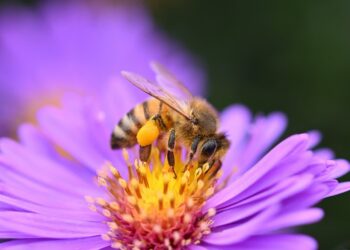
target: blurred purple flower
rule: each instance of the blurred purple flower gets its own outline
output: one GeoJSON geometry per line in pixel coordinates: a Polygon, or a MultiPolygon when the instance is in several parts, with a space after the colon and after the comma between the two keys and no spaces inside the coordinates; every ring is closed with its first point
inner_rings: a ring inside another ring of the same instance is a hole
{"type": "Polygon", "coordinates": [[[200,94],[203,89],[204,77],[203,72],[198,69],[183,49],[167,39],[156,30],[146,10],[140,6],[106,5],[99,3],[88,3],[80,1],[44,1],[39,8],[33,9],[16,7],[2,9],[0,17],[0,135],[7,135],[15,130],[16,125],[25,120],[32,119],[37,108],[46,104],[58,103],[61,95],[66,91],[73,91],[84,94],[97,93],[112,79],[119,76],[120,70],[127,68],[151,77],[151,71],[146,66],[150,60],[158,60],[183,77],[184,82],[191,83],[189,87],[196,93],[200,94]]]}
{"type": "Polygon", "coordinates": [[[66,95],[60,108],[45,108],[38,113],[38,127],[23,124],[19,130],[20,143],[9,139],[1,139],[0,147],[0,237],[14,239],[0,245],[0,249],[109,249],[113,248],[128,249],[147,249],[157,246],[194,249],[291,249],[309,250],[318,248],[316,241],[311,237],[295,233],[293,227],[316,222],[323,217],[322,209],[312,207],[326,197],[337,195],[350,189],[350,183],[339,183],[336,179],[349,171],[348,161],[335,159],[329,149],[312,150],[321,137],[315,132],[290,136],[268,151],[285,129],[286,119],[282,113],[253,117],[248,109],[240,105],[232,105],[221,114],[221,130],[226,131],[232,144],[220,172],[214,177],[194,177],[193,172],[181,174],[177,179],[164,178],[167,173],[154,173],[163,166],[155,154],[152,159],[153,171],[147,173],[149,165],[139,165],[137,170],[141,177],[128,179],[128,169],[121,152],[112,152],[107,143],[114,124],[135,104],[134,87],[118,81],[105,94],[95,98],[85,98],[74,95],[66,95]],[[100,170],[107,162],[112,175],[100,170]],[[172,188],[164,192],[163,187],[167,181],[172,188]],[[141,194],[142,198],[137,197],[138,187],[141,194]],[[181,184],[186,191],[181,193],[181,184]],[[90,204],[90,211],[84,197],[90,204]],[[148,178],[147,186],[143,178],[148,178]],[[96,185],[96,180],[101,186],[96,185]]]}

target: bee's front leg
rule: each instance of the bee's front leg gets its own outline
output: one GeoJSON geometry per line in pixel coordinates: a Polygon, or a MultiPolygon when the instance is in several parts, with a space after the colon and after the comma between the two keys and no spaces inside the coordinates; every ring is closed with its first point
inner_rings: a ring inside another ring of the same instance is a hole
{"type": "Polygon", "coordinates": [[[210,163],[209,166],[209,170],[208,168],[207,172],[210,172],[210,178],[214,178],[218,172],[221,168],[222,164],[221,160],[217,159],[213,159],[210,163]]]}
{"type": "Polygon", "coordinates": [[[196,153],[199,143],[201,139],[199,136],[196,136],[192,142],[190,152],[188,161],[183,171],[184,172],[186,171],[193,158],[196,153]]]}
{"type": "Polygon", "coordinates": [[[174,178],[178,178],[177,177],[175,170],[175,162],[174,151],[173,153],[175,146],[175,130],[172,128],[170,131],[168,142],[167,155],[167,160],[169,165],[172,169],[174,174],[174,178]]]}

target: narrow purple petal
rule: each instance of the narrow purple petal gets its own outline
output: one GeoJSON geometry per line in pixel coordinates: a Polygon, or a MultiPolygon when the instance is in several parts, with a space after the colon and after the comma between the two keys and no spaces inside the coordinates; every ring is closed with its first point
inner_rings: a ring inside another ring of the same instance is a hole
{"type": "Polygon", "coordinates": [[[226,134],[231,144],[229,149],[227,153],[222,167],[224,174],[223,179],[233,171],[234,165],[237,161],[240,154],[244,147],[242,147],[247,135],[247,133],[251,125],[251,119],[252,119],[250,111],[245,107],[241,105],[234,105],[225,109],[221,115],[221,126],[220,130],[226,134]]]}
{"type": "Polygon", "coordinates": [[[308,133],[310,140],[310,148],[312,148],[319,144],[319,142],[320,142],[322,138],[322,134],[318,131],[314,131],[316,130],[312,131],[308,132],[308,133]]]}
{"type": "Polygon", "coordinates": [[[272,216],[273,216],[278,212],[279,208],[277,205],[266,210],[255,216],[246,222],[239,225],[234,225],[230,228],[222,231],[214,231],[205,238],[203,240],[205,243],[219,245],[230,245],[244,240],[255,233],[262,225],[268,221],[270,221],[272,216]]]}
{"type": "MultiPolygon", "coordinates": [[[[288,178],[308,166],[308,164],[312,155],[310,152],[307,151],[305,152],[285,160],[275,166],[272,170],[267,173],[261,178],[255,182],[252,186],[248,188],[244,191],[239,194],[223,204],[221,205],[224,206],[229,205],[233,203],[239,202],[239,201],[256,194],[271,186],[280,182],[288,178]]],[[[311,175],[306,172],[305,175],[311,175]]]]}
{"type": "Polygon", "coordinates": [[[67,219],[87,221],[101,221],[104,219],[100,215],[87,209],[83,210],[64,209],[54,208],[46,206],[38,205],[37,204],[25,201],[11,197],[0,194],[0,202],[2,202],[9,205],[13,208],[15,208],[48,216],[61,217],[67,219]]]}
{"type": "Polygon", "coordinates": [[[215,207],[227,201],[236,196],[254,184],[258,180],[285,158],[293,154],[299,153],[304,150],[305,150],[308,145],[308,138],[307,134],[301,134],[292,136],[282,142],[273,149],[253,167],[246,172],[243,176],[232,183],[218,193],[212,198],[208,200],[206,208],[215,207]]]}
{"type": "Polygon", "coordinates": [[[334,167],[329,174],[329,177],[332,178],[338,178],[344,175],[350,171],[350,166],[348,161],[344,160],[337,160],[335,161],[335,165],[334,167]]]}
{"type": "Polygon", "coordinates": [[[318,185],[313,185],[306,190],[299,193],[283,201],[283,207],[284,207],[283,211],[287,213],[290,212],[307,208],[312,206],[319,202],[321,200],[329,193],[330,189],[327,185],[323,184],[316,184],[318,185]]]}
{"type": "Polygon", "coordinates": [[[62,165],[42,154],[30,152],[27,148],[9,139],[2,139],[0,142],[0,148],[2,152],[1,159],[6,159],[6,164],[11,166],[11,168],[24,175],[44,185],[53,187],[70,193],[73,192],[84,193],[92,187],[80,178],[62,165]],[[35,171],[27,166],[35,166],[35,171]],[[71,187],[75,186],[78,188],[72,189],[71,187]],[[64,182],[58,181],[56,180],[64,180],[64,182]]]}
{"type": "Polygon", "coordinates": [[[71,250],[98,250],[103,248],[109,245],[110,243],[102,240],[100,236],[96,237],[92,237],[73,239],[49,240],[35,240],[31,239],[25,240],[15,240],[3,243],[0,243],[0,249],[7,250],[25,250],[23,249],[40,250],[46,249],[55,250],[60,250],[64,249],[71,250]]]}
{"type": "Polygon", "coordinates": [[[310,185],[313,177],[307,175],[303,176],[293,177],[282,182],[278,185],[266,191],[271,194],[265,196],[263,192],[252,197],[241,203],[238,203],[229,208],[227,208],[222,212],[219,211],[215,218],[213,226],[215,227],[232,223],[233,222],[238,221],[246,217],[253,215],[258,212],[269,207],[279,203],[281,201],[287,197],[299,192],[309,185],[310,185]]]}
{"type": "Polygon", "coordinates": [[[287,123],[286,118],[283,114],[279,113],[273,113],[266,117],[258,117],[252,127],[250,131],[250,138],[245,149],[240,157],[241,158],[238,163],[238,168],[242,170],[239,171],[244,171],[255,163],[262,154],[266,152],[269,147],[280,137],[282,133],[285,129],[287,123]]]}
{"type": "MultiPolygon", "coordinates": [[[[85,200],[83,195],[74,195],[70,193],[66,192],[62,192],[58,190],[51,188],[47,186],[43,186],[37,182],[17,174],[10,171],[5,168],[1,169],[5,181],[2,184],[0,181],[0,190],[4,193],[17,198],[46,206],[57,208],[85,210],[87,204],[85,200]]],[[[101,195],[101,193],[95,193],[97,192],[90,193],[87,189],[86,194],[94,195],[97,194],[101,195]]],[[[0,167],[2,166],[0,163],[0,167]]]]}
{"type": "Polygon", "coordinates": [[[245,241],[233,245],[227,246],[223,246],[211,245],[205,246],[206,249],[213,250],[283,250],[317,250],[317,243],[314,239],[310,237],[305,235],[289,234],[272,234],[270,235],[264,235],[254,236],[249,238],[245,241]]]}
{"type": "Polygon", "coordinates": [[[106,226],[101,223],[74,220],[70,220],[58,217],[58,218],[31,213],[18,212],[6,211],[0,211],[0,224],[2,228],[5,228],[30,235],[36,236],[40,236],[44,238],[71,238],[86,237],[100,235],[106,232],[106,226]]]}
{"type": "Polygon", "coordinates": [[[311,209],[300,210],[302,211],[297,211],[289,213],[285,213],[285,215],[282,211],[282,215],[277,215],[274,219],[264,226],[263,230],[261,230],[266,232],[271,231],[276,231],[280,229],[284,229],[290,227],[314,223],[322,219],[324,215],[322,209],[316,208],[309,208],[311,209]]]}
{"type": "Polygon", "coordinates": [[[326,196],[328,197],[334,196],[345,192],[346,192],[350,190],[350,182],[341,182],[343,183],[339,183],[333,191],[326,196]]]}

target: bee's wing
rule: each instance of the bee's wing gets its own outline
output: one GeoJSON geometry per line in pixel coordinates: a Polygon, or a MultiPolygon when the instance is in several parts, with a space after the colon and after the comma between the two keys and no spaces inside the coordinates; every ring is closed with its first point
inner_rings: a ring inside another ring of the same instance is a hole
{"type": "Polygon", "coordinates": [[[156,73],[156,77],[158,85],[167,92],[172,94],[175,98],[179,100],[183,100],[189,103],[193,98],[193,96],[189,90],[183,85],[181,81],[176,78],[171,72],[162,65],[156,62],[152,62],[151,65],[152,70],[156,73]]]}
{"type": "Polygon", "coordinates": [[[155,98],[163,102],[169,106],[173,109],[187,118],[190,119],[189,112],[189,104],[186,100],[182,100],[169,93],[160,86],[159,86],[139,75],[131,72],[123,71],[120,73],[131,83],[146,93],[155,98]]]}

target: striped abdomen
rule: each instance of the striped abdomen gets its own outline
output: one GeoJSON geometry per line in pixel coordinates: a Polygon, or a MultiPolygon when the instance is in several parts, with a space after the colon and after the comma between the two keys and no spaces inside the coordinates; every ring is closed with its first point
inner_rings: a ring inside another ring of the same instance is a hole
{"type": "Polygon", "coordinates": [[[160,102],[153,98],[149,100],[137,105],[137,106],[128,112],[119,122],[115,127],[112,133],[111,140],[111,145],[112,149],[116,149],[132,147],[137,143],[136,136],[138,131],[152,116],[156,115],[159,111],[160,102]]]}

